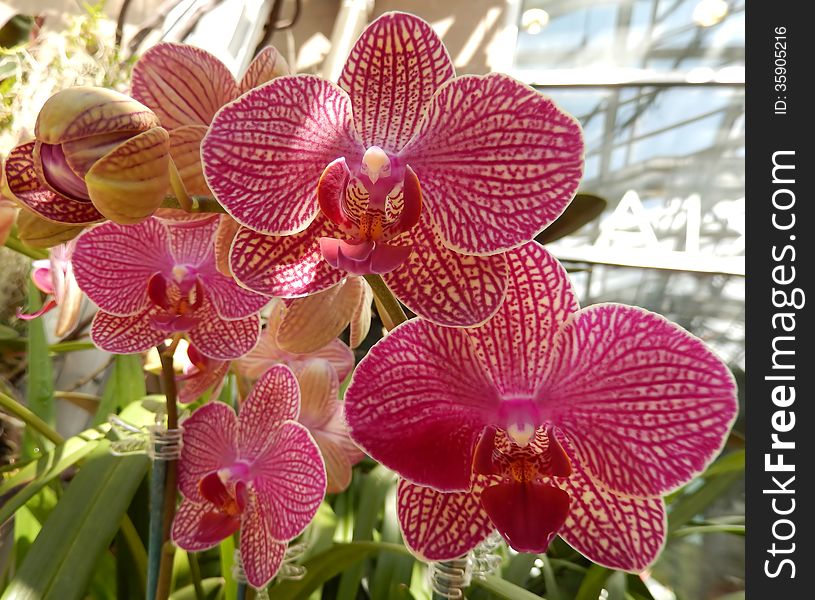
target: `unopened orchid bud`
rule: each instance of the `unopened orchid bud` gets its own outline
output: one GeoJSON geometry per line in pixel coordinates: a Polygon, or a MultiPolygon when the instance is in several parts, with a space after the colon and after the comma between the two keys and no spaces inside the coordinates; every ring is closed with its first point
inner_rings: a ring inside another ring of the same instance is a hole
{"type": "Polygon", "coordinates": [[[159,119],[150,109],[130,97],[108,89],[92,87],[73,87],[59,92],[48,100],[39,113],[35,130],[35,142],[17,146],[9,156],[6,174],[11,194],[45,218],[61,223],[86,224],[107,219],[123,224],[137,223],[148,217],[159,207],[169,188],[169,134],[159,124],[159,119]]]}
{"type": "Polygon", "coordinates": [[[83,230],[83,226],[68,225],[47,220],[30,210],[21,208],[17,217],[17,236],[21,241],[30,246],[41,248],[48,248],[68,241],[74,238],[83,230]]]}

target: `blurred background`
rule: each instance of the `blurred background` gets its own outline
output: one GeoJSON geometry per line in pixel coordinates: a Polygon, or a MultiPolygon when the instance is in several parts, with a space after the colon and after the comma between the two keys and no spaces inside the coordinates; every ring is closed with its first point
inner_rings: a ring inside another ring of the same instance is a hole
{"type": "MultiPolygon", "coordinates": [[[[182,41],[206,48],[238,74],[247,65],[258,47],[271,42],[298,73],[316,73],[335,80],[356,37],[370,20],[389,10],[409,11],[426,19],[443,38],[459,73],[506,72],[545,93],[582,122],[587,146],[585,174],[580,191],[598,197],[586,210],[601,213],[585,226],[548,246],[571,269],[583,304],[611,301],[635,304],[668,316],[706,341],[728,362],[742,384],[744,363],[744,0],[393,0],[111,0],[92,5],[73,0],[0,0],[0,93],[0,156],[29,134],[40,106],[56,89],[75,84],[107,85],[126,90],[130,67],[141,51],[160,40],[182,41]]],[[[648,585],[655,600],[706,600],[744,597],[744,538],[724,533],[696,534],[692,530],[672,538],[648,585]]],[[[684,490],[690,523],[743,523],[743,475],[738,471],[702,490],[684,490]]],[[[0,299],[3,323],[21,303],[28,264],[0,248],[3,281],[0,299]]],[[[522,576],[531,590],[543,576],[535,562],[522,576]]],[[[728,448],[737,450],[743,442],[739,424],[728,448]]],[[[4,357],[4,376],[14,372],[13,358],[4,357]]],[[[66,419],[76,407],[64,408],[66,419]]]]}

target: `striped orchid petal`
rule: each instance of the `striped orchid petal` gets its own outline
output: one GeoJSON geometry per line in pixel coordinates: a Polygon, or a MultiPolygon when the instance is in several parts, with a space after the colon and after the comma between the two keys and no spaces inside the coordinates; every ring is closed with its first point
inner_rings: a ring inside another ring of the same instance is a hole
{"type": "Polygon", "coordinates": [[[449,82],[439,89],[429,106],[419,130],[399,155],[415,170],[421,182],[427,209],[448,247],[467,254],[490,254],[510,249],[531,239],[560,215],[575,194],[583,169],[583,143],[581,129],[576,120],[560,110],[543,95],[505,75],[493,74],[484,77],[462,76],[449,82]]]}
{"type": "Polygon", "coordinates": [[[235,279],[247,288],[262,294],[278,297],[299,297],[325,290],[336,284],[344,278],[345,273],[330,266],[323,259],[318,242],[319,238],[335,231],[334,225],[319,215],[305,232],[286,236],[268,236],[245,227],[241,228],[235,236],[230,254],[230,266],[235,279]]]}
{"type": "Polygon", "coordinates": [[[342,413],[342,404],[339,399],[339,382],[336,371],[329,362],[321,360],[312,360],[296,375],[301,390],[302,404],[299,422],[307,427],[317,443],[326,466],[327,486],[327,493],[339,493],[349,486],[352,476],[352,465],[362,459],[364,455],[350,440],[342,413]]]}
{"type": "Polygon", "coordinates": [[[240,357],[252,350],[257,343],[260,334],[261,324],[259,314],[254,314],[243,318],[230,320],[220,317],[209,298],[205,298],[204,305],[197,314],[199,321],[195,326],[188,330],[190,342],[196,346],[204,356],[219,360],[232,360],[240,357]]]}
{"type": "Polygon", "coordinates": [[[146,351],[161,343],[166,337],[166,332],[158,330],[153,326],[151,319],[152,308],[145,311],[127,316],[118,316],[100,310],[94,317],[91,328],[90,337],[94,344],[105,351],[118,354],[133,354],[146,351]]]}
{"type": "Polygon", "coordinates": [[[428,23],[411,15],[393,12],[384,14],[368,26],[352,49],[339,80],[340,86],[348,92],[352,102],[355,125],[366,146],[378,146],[389,152],[399,152],[418,129],[425,106],[439,86],[454,76],[454,68],[446,49],[428,23]]]}
{"type": "Polygon", "coordinates": [[[451,560],[463,556],[487,538],[495,528],[480,502],[479,495],[470,491],[446,493],[401,480],[397,492],[397,513],[405,544],[417,556],[428,561],[451,560]]]}
{"type": "Polygon", "coordinates": [[[192,370],[177,378],[180,383],[180,388],[178,392],[178,401],[183,404],[187,404],[196,401],[209,390],[211,390],[210,398],[217,398],[225,382],[225,378],[229,369],[230,362],[213,360],[202,356],[202,361],[200,365],[194,365],[192,370]]]}
{"type": "Polygon", "coordinates": [[[207,131],[207,127],[202,125],[190,125],[177,128],[169,131],[169,152],[183,182],[186,190],[189,194],[207,196],[211,194],[206,182],[200,158],[200,149],[201,143],[207,131]]]}
{"type": "Polygon", "coordinates": [[[10,192],[18,200],[36,214],[53,222],[78,225],[94,223],[105,219],[91,202],[77,200],[58,194],[42,183],[35,170],[33,155],[36,142],[29,142],[16,146],[9,154],[4,165],[4,176],[10,192]]]}
{"type": "Polygon", "coordinates": [[[238,85],[240,93],[244,93],[273,79],[282,76],[290,74],[290,68],[285,60],[277,49],[272,46],[266,46],[254,58],[249,65],[246,70],[238,85]]]}
{"type": "Polygon", "coordinates": [[[133,68],[131,90],[133,97],[152,109],[158,116],[163,127],[171,129],[188,125],[208,125],[217,111],[225,104],[240,94],[234,78],[223,63],[211,54],[199,48],[182,44],[165,42],[153,46],[144,53],[133,68]]]}
{"type": "Polygon", "coordinates": [[[286,553],[288,543],[275,540],[272,534],[272,527],[261,505],[255,498],[249,502],[241,523],[241,532],[239,545],[241,561],[247,582],[251,586],[257,589],[261,589],[267,586],[278,572],[286,553]]]}
{"type": "Polygon", "coordinates": [[[284,422],[298,419],[300,408],[300,393],[297,380],[289,368],[282,365],[269,368],[256,383],[248,397],[242,404],[239,418],[240,432],[241,458],[254,460],[260,455],[266,452],[269,441],[284,422]]]}
{"type": "Polygon", "coordinates": [[[612,491],[637,496],[654,496],[666,493],[700,473],[718,455],[736,416],[735,383],[728,369],[702,341],[660,316],[636,307],[609,304],[592,306],[576,313],[566,322],[557,338],[552,360],[545,378],[536,394],[542,410],[562,431],[574,449],[575,456],[591,475],[612,491]]]}
{"type": "Polygon", "coordinates": [[[257,347],[237,362],[236,366],[240,373],[249,378],[259,378],[262,374],[275,365],[285,364],[297,374],[311,362],[316,361],[327,362],[337,374],[339,380],[344,380],[353,369],[355,361],[353,353],[350,348],[339,340],[333,339],[323,346],[311,352],[303,353],[294,353],[282,348],[278,339],[281,323],[284,322],[289,309],[279,300],[273,300],[272,309],[266,326],[262,334],[257,347]]]}
{"type": "Polygon", "coordinates": [[[305,230],[317,214],[316,184],[327,164],[341,156],[358,163],[363,152],[352,124],[350,101],[344,91],[333,84],[312,76],[303,75],[278,78],[245,94],[218,112],[202,144],[202,158],[207,181],[217,199],[238,222],[257,231],[271,235],[287,235],[305,230]]]}
{"type": "Polygon", "coordinates": [[[210,402],[196,410],[183,423],[184,433],[178,473],[179,489],[186,498],[199,502],[204,500],[200,493],[199,482],[208,474],[232,464],[238,457],[238,441],[239,435],[238,420],[232,408],[222,402],[210,402]]]}
{"type": "MultiPolygon", "coordinates": [[[[370,292],[366,293],[370,288],[362,277],[348,277],[339,284],[326,290],[301,299],[295,299],[287,303],[286,309],[277,332],[277,342],[282,349],[290,353],[306,354],[316,352],[330,343],[356,318],[361,320],[359,313],[367,299],[368,308],[371,303],[370,292]]],[[[368,326],[371,321],[368,315],[368,326]]]]}
{"type": "Polygon", "coordinates": [[[158,272],[170,277],[174,261],[169,248],[169,231],[159,220],[151,219],[134,226],[124,227],[108,222],[87,230],[77,241],[72,260],[75,278],[80,287],[103,311],[120,316],[131,315],[146,308],[149,303],[147,290],[149,278],[158,272]]]}
{"type": "Polygon", "coordinates": [[[666,528],[665,502],[660,497],[640,498],[617,494],[608,490],[579,469],[572,476],[559,482],[560,486],[569,493],[572,502],[569,515],[559,533],[562,538],[579,552],[594,562],[607,567],[636,573],[642,571],[656,560],[665,542],[666,528]]]}
{"type": "Polygon", "coordinates": [[[326,473],[320,451],[305,426],[293,421],[285,421],[268,444],[263,454],[257,457],[253,464],[258,509],[269,523],[269,532],[274,539],[288,541],[300,534],[313,518],[325,495],[326,487],[326,473]]]}
{"type": "Polygon", "coordinates": [[[503,255],[487,256],[470,256],[459,254],[445,247],[436,229],[426,218],[409,234],[414,244],[414,251],[403,265],[384,276],[385,282],[398,299],[417,315],[432,322],[446,326],[467,327],[482,323],[498,310],[504,298],[507,273],[506,259],[503,255]]]}
{"type": "Polygon", "coordinates": [[[501,400],[479,363],[469,339],[463,330],[439,327],[420,320],[413,320],[399,326],[375,345],[357,367],[345,396],[346,415],[352,439],[366,452],[410,481],[444,491],[463,491],[469,488],[473,453],[480,434],[492,419],[501,400]]]}
{"type": "Polygon", "coordinates": [[[507,254],[508,272],[505,300],[496,314],[481,326],[466,330],[498,390],[506,396],[531,395],[537,388],[549,364],[555,338],[563,322],[578,309],[578,302],[565,269],[538,243],[529,243],[507,254]]]}
{"type": "Polygon", "coordinates": [[[214,512],[210,504],[184,500],[178,508],[173,521],[171,533],[171,539],[178,546],[190,552],[200,552],[213,547],[225,538],[237,531],[240,526],[240,518],[214,512]]]}

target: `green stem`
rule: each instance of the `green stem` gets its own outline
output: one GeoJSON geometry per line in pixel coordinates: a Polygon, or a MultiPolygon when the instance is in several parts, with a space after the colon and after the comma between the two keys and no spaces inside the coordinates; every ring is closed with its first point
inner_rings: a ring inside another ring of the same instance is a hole
{"type": "Polygon", "coordinates": [[[0,391],[0,407],[21,420],[34,430],[58,446],[64,444],[65,440],[60,434],[53,429],[44,421],[26,407],[19,403],[9,396],[0,391]]]}
{"type": "Polygon", "coordinates": [[[408,320],[406,315],[401,305],[389,289],[380,275],[370,274],[364,276],[366,280],[372,289],[378,306],[385,315],[380,314],[380,317],[386,317],[390,322],[385,324],[388,330],[408,320]],[[392,325],[388,328],[387,325],[392,325]]]}
{"type": "MultiPolygon", "coordinates": [[[[177,492],[177,459],[165,460],[166,468],[162,525],[162,537],[163,543],[156,596],[156,600],[165,600],[169,597],[172,575],[174,549],[169,540],[172,522],[175,515],[177,492]]],[[[163,351],[159,347],[159,355],[162,367],[162,383],[166,398],[167,420],[167,430],[173,430],[178,428],[177,391],[173,361],[173,353],[176,343],[163,351]]]]}
{"type": "Polygon", "coordinates": [[[91,341],[74,340],[76,341],[65,341],[49,345],[49,351],[55,353],[63,353],[88,350],[97,348],[91,341]]]}
{"type": "Polygon", "coordinates": [[[187,554],[189,563],[191,576],[196,595],[197,600],[205,600],[205,593],[203,588],[201,571],[197,556],[195,552],[190,552],[187,554]]]}
{"type": "MultiPolygon", "coordinates": [[[[186,212],[199,213],[226,213],[223,208],[214,198],[207,196],[188,196],[192,202],[192,207],[186,212]]],[[[185,210],[178,198],[171,195],[167,195],[161,205],[162,208],[168,208],[181,210],[185,210]]]]}
{"type": "Polygon", "coordinates": [[[7,239],[5,243],[6,247],[16,252],[24,255],[36,260],[39,259],[46,259],[50,256],[47,250],[38,248],[31,247],[20,240],[12,234],[7,239]]]}
{"type": "Polygon", "coordinates": [[[136,571],[142,591],[146,589],[147,554],[143,544],[135,527],[129,516],[125,514],[120,525],[120,531],[125,542],[135,563],[136,571]]]}

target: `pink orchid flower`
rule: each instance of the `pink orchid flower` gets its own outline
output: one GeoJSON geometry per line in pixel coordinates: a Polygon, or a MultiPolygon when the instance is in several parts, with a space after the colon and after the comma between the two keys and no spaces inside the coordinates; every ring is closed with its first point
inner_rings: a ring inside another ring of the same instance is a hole
{"type": "Polygon", "coordinates": [[[39,317],[58,306],[59,314],[55,331],[56,337],[62,337],[72,331],[77,324],[82,298],[82,294],[75,279],[71,259],[75,246],[75,240],[64,244],[53,247],[50,251],[50,257],[46,260],[37,260],[32,263],[33,269],[31,275],[33,281],[39,290],[50,296],[44,303],[41,309],[31,314],[17,313],[18,318],[29,320],[39,317]]]}
{"type": "Polygon", "coordinates": [[[183,443],[179,466],[179,488],[184,498],[172,524],[172,541],[184,550],[197,552],[210,548],[240,529],[240,555],[248,583],[255,588],[264,588],[278,571],[289,541],[299,535],[313,518],[325,495],[326,481],[325,468],[317,446],[306,428],[296,421],[300,408],[300,396],[296,378],[286,366],[279,366],[267,371],[241,406],[239,416],[225,403],[211,402],[200,408],[183,422],[183,443]]]}
{"type": "Polygon", "coordinates": [[[191,343],[206,357],[221,360],[237,359],[256,345],[260,329],[259,311],[269,299],[244,289],[218,271],[215,265],[213,241],[218,222],[218,216],[203,220],[175,222],[152,218],[137,225],[127,226],[105,223],[89,229],[78,238],[73,258],[75,276],[80,287],[100,308],[92,323],[91,338],[97,346],[110,352],[127,354],[145,351],[175,333],[186,332],[191,343]]]}
{"type": "Polygon", "coordinates": [[[288,311],[282,300],[275,299],[265,328],[256,347],[236,362],[237,371],[248,378],[257,378],[274,365],[284,364],[288,366],[297,374],[312,360],[322,360],[331,365],[340,381],[344,380],[354,367],[355,361],[353,353],[344,343],[337,339],[332,339],[326,344],[307,353],[290,352],[281,347],[280,338],[281,332],[296,338],[298,334],[297,327],[283,329],[288,311]]]}
{"type": "Polygon", "coordinates": [[[336,371],[328,361],[316,359],[308,362],[297,375],[302,401],[299,422],[308,428],[319,448],[325,462],[327,478],[327,493],[339,493],[347,488],[352,478],[352,467],[364,457],[364,453],[350,439],[343,414],[343,405],[339,398],[339,382],[336,371]]]}
{"type": "Polygon", "coordinates": [[[425,21],[405,13],[386,13],[366,28],[352,51],[337,85],[310,75],[280,77],[224,106],[216,115],[201,147],[205,178],[221,205],[242,225],[232,245],[231,266],[234,276],[249,288],[278,297],[298,297],[325,290],[350,274],[380,273],[395,296],[417,314],[442,325],[467,326],[482,322],[498,309],[506,290],[507,268],[504,252],[532,239],[562,212],[575,193],[582,170],[583,141],[578,123],[541,94],[505,75],[455,77],[452,63],[440,39],[425,21]]]}
{"type": "Polygon", "coordinates": [[[229,361],[223,361],[210,358],[201,353],[196,347],[191,344],[186,347],[187,358],[189,362],[185,365],[183,373],[175,378],[179,385],[178,402],[188,404],[199,399],[207,390],[211,390],[210,398],[217,398],[223,386],[230,365],[229,361]]]}
{"type": "Polygon", "coordinates": [[[556,534],[593,561],[609,567],[638,572],[655,559],[665,540],[665,510],[662,496],[699,474],[720,451],[737,413],[735,382],[727,368],[700,340],[660,316],[636,307],[605,303],[580,310],[564,268],[539,245],[533,242],[507,254],[510,275],[506,300],[496,315],[479,328],[447,329],[416,319],[395,328],[359,363],[345,397],[346,415],[352,439],[367,453],[405,478],[399,489],[399,516],[406,543],[420,556],[437,561],[464,555],[496,529],[518,551],[542,553],[556,534]]]}

